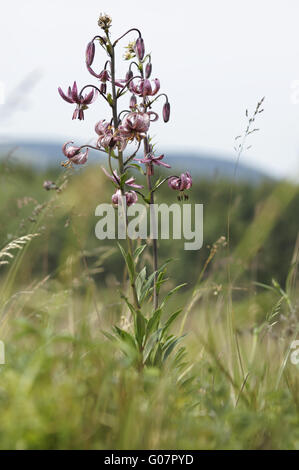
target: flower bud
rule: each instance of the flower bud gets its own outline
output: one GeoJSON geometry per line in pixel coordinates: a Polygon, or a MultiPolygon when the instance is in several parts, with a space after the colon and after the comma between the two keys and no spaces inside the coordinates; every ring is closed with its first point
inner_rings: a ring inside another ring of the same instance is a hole
{"type": "Polygon", "coordinates": [[[93,42],[89,42],[86,49],[86,64],[89,66],[91,66],[93,62],[95,53],[95,46],[93,42]]]}
{"type": "Polygon", "coordinates": [[[151,62],[148,62],[145,69],[145,77],[148,79],[151,75],[152,70],[152,66],[151,62]]]}
{"type": "Polygon", "coordinates": [[[170,115],[170,103],[168,101],[164,104],[163,109],[163,119],[165,123],[169,121],[170,115]]]}
{"type": "Polygon", "coordinates": [[[106,94],[107,88],[107,87],[106,83],[101,83],[100,90],[103,94],[106,94]]]}
{"type": "Polygon", "coordinates": [[[111,25],[112,21],[111,17],[109,15],[105,14],[101,14],[99,18],[98,23],[99,27],[104,30],[107,31],[111,25]]]}
{"type": "Polygon", "coordinates": [[[132,70],[129,70],[126,74],[125,80],[128,81],[133,78],[133,74],[132,70]]]}
{"type": "Polygon", "coordinates": [[[136,55],[140,62],[141,61],[142,61],[145,52],[144,41],[142,37],[139,37],[136,41],[134,49],[136,55]]]}
{"type": "Polygon", "coordinates": [[[132,109],[134,109],[135,108],[137,104],[137,100],[136,95],[132,94],[130,100],[129,108],[130,107],[132,109]]]}

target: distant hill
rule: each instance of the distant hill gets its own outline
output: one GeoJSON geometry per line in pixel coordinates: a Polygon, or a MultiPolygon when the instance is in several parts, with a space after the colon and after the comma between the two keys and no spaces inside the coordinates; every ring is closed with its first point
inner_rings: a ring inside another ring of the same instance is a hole
{"type": "MultiPolygon", "coordinates": [[[[165,152],[167,156],[167,161],[176,172],[187,170],[194,174],[208,178],[219,178],[232,179],[235,171],[235,161],[232,159],[220,158],[210,154],[184,152],[176,153],[171,152],[169,153],[165,152]]],[[[61,143],[41,142],[12,142],[8,144],[0,144],[0,158],[4,158],[10,152],[13,158],[27,165],[32,165],[39,169],[44,169],[51,166],[58,165],[65,159],[61,149],[61,143]]],[[[253,183],[257,183],[263,180],[268,180],[273,179],[268,175],[250,166],[239,163],[237,168],[236,179],[253,183]]],[[[90,163],[105,162],[105,155],[91,150],[89,160],[90,163]]]]}

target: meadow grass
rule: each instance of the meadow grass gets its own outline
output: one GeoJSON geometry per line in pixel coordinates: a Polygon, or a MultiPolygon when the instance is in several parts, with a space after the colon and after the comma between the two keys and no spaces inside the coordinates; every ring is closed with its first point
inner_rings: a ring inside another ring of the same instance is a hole
{"type": "MultiPolygon", "coordinates": [[[[2,177],[0,218],[1,248],[0,261],[8,261],[1,266],[1,312],[0,339],[5,342],[6,364],[0,366],[0,449],[299,449],[299,368],[290,361],[291,343],[298,335],[298,284],[296,278],[299,248],[295,223],[284,227],[293,245],[283,243],[276,249],[281,232],[278,228],[288,209],[298,197],[298,186],[285,182],[274,184],[264,192],[259,188],[252,189],[253,199],[247,209],[249,191],[236,186],[231,217],[231,244],[227,246],[224,239],[226,223],[222,205],[217,213],[212,205],[221,184],[204,183],[212,194],[209,201],[195,189],[192,198],[211,207],[205,218],[207,240],[200,256],[183,252],[183,248],[173,242],[177,264],[170,268],[171,276],[162,289],[164,296],[174,286],[174,282],[187,278],[189,284],[170,299],[165,314],[165,318],[179,307],[184,308],[171,329],[174,334],[186,334],[162,369],[150,367],[138,372],[128,355],[121,353],[119,346],[105,336],[115,323],[129,331],[132,327],[131,317],[120,297],[120,291],[126,291],[122,257],[113,245],[96,240],[93,233],[95,223],[94,210],[98,203],[105,201],[105,183],[99,171],[87,170],[78,177],[60,177],[61,192],[42,192],[43,175],[13,167],[3,168],[2,177]],[[278,266],[277,272],[265,272],[265,266],[278,266]],[[241,223],[246,208],[246,218],[241,223]]],[[[161,245],[162,259],[168,255],[161,245]]],[[[145,256],[144,263],[150,263],[150,258],[145,256]]]]}

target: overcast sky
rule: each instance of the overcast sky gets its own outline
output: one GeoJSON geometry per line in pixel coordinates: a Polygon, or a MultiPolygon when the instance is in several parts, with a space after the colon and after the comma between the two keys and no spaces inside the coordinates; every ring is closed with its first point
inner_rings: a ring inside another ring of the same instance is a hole
{"type": "MultiPolygon", "coordinates": [[[[122,0],[11,0],[2,3],[0,22],[1,60],[0,92],[4,86],[4,104],[0,104],[0,139],[30,139],[73,140],[80,145],[92,138],[94,121],[108,117],[108,110],[103,101],[98,100],[87,112],[85,122],[71,120],[73,106],[64,102],[57,93],[58,85],[65,89],[76,79],[80,86],[97,81],[87,73],[84,60],[85,47],[90,38],[99,32],[97,19],[101,11],[109,13],[113,18],[113,33],[115,37],[133,26],[139,27],[143,34],[147,50],[152,52],[153,76],[161,79],[161,91],[169,93],[172,109],[171,121],[166,125],[161,121],[151,127],[161,153],[170,150],[207,151],[220,156],[233,156],[234,137],[242,132],[246,124],[245,109],[252,110],[259,99],[265,95],[265,112],[260,115],[258,125],[260,131],[252,136],[249,142],[253,146],[242,158],[244,162],[278,175],[299,175],[299,35],[298,30],[299,0],[187,0],[183,1],[159,0],[127,2],[122,0]]],[[[99,47],[95,62],[101,67],[104,57],[99,47]]],[[[125,71],[127,65],[121,65],[118,76],[125,71]]],[[[124,41],[118,53],[119,59],[123,53],[124,41]]]]}

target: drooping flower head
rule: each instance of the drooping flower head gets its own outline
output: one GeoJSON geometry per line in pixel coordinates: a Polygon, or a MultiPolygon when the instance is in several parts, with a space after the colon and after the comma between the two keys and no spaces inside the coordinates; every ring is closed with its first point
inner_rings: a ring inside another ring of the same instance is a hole
{"type": "Polygon", "coordinates": [[[113,126],[104,120],[102,120],[97,123],[95,127],[95,131],[99,136],[97,143],[97,146],[105,149],[110,148],[115,148],[117,145],[120,150],[124,150],[126,146],[127,142],[126,138],[121,134],[119,130],[115,131],[113,126]]]}
{"type": "MultiPolygon", "coordinates": [[[[135,191],[128,191],[123,194],[123,198],[124,196],[126,199],[126,205],[129,206],[130,206],[138,201],[138,197],[135,191]]],[[[120,189],[118,189],[112,196],[112,204],[115,206],[119,206],[117,205],[121,204],[121,200],[122,194],[120,189]]]]}
{"type": "MultiPolygon", "coordinates": [[[[168,185],[171,189],[176,190],[181,192],[182,196],[186,199],[188,199],[188,196],[187,196],[182,193],[186,190],[190,189],[192,185],[192,178],[189,172],[181,173],[180,177],[174,176],[169,178],[168,181],[168,185]]],[[[181,196],[178,196],[178,199],[181,199],[181,196]]]]}
{"type": "Polygon", "coordinates": [[[137,111],[133,112],[127,114],[119,127],[119,131],[122,136],[128,140],[132,140],[135,138],[140,141],[145,136],[149,129],[150,123],[158,119],[158,115],[153,112],[141,112],[137,111]],[[153,119],[150,118],[153,116],[153,119]]]}
{"type": "Polygon", "coordinates": [[[77,85],[75,80],[72,89],[70,86],[66,95],[59,86],[58,90],[60,95],[66,102],[71,103],[76,103],[77,105],[73,115],[72,119],[76,119],[83,120],[84,118],[84,112],[88,107],[88,105],[95,101],[97,96],[97,92],[93,89],[88,93],[83,96],[78,94],[78,90],[77,85]]]}
{"type": "Polygon", "coordinates": [[[141,79],[136,83],[135,84],[133,79],[129,84],[129,88],[131,92],[141,97],[152,96],[156,95],[160,89],[160,83],[159,79],[155,78],[152,82],[154,82],[153,88],[151,82],[149,79],[141,79]]]}
{"type": "Polygon", "coordinates": [[[62,148],[64,154],[70,161],[71,162],[77,165],[78,164],[85,164],[88,158],[88,149],[87,149],[83,152],[81,152],[81,148],[73,145],[68,145],[73,143],[74,142],[70,141],[64,144],[62,148]]]}

